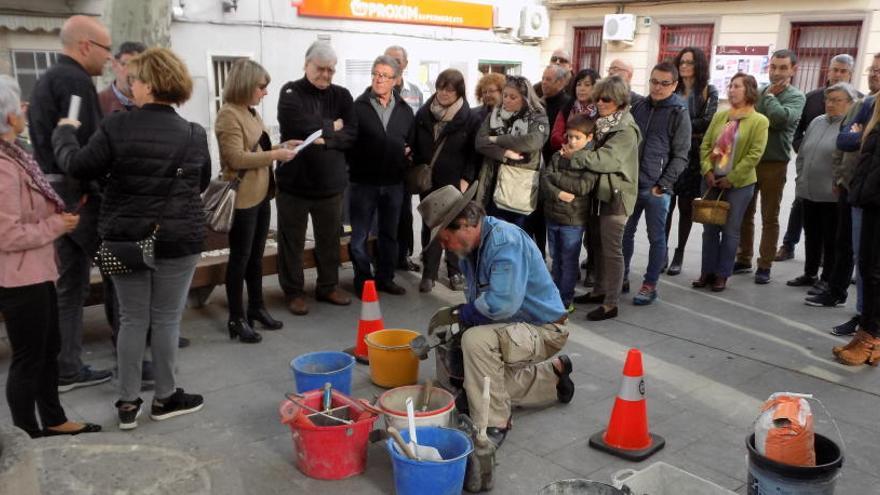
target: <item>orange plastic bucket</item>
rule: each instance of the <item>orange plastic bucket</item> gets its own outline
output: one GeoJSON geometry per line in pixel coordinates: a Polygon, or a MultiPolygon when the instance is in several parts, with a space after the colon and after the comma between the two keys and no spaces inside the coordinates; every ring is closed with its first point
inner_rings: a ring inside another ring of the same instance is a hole
{"type": "Polygon", "coordinates": [[[420,334],[412,330],[398,329],[386,329],[365,335],[365,340],[368,350],[370,373],[372,382],[380,387],[393,388],[408,385],[416,384],[418,380],[419,360],[410,350],[409,343],[420,334]]]}

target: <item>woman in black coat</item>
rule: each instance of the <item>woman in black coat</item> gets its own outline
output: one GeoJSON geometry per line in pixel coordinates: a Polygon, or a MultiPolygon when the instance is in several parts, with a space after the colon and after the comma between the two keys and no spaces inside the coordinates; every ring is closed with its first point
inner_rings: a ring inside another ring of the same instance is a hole
{"type": "Polygon", "coordinates": [[[155,379],[155,391],[150,415],[153,420],[162,420],[200,410],[203,404],[203,396],[186,393],[176,386],[174,372],[180,322],[191,280],[200,255],[205,234],[205,225],[200,194],[210,181],[211,165],[206,133],[203,128],[180,117],[172,106],[184,103],[192,93],[192,81],[184,63],[167,48],[153,48],[132,59],[128,66],[130,84],[138,111],[116,113],[104,120],[82,150],[75,137],[77,121],[63,118],[53,133],[53,147],[59,166],[75,178],[86,180],[107,177],[99,219],[99,235],[103,241],[140,241],[155,234],[155,268],[111,275],[119,302],[120,326],[117,347],[120,398],[116,403],[120,429],[135,429],[141,406],[141,369],[148,328],[152,331],[151,342],[155,379]]]}
{"type": "MultiPolygon", "coordinates": [[[[471,123],[471,112],[465,97],[465,84],[463,75],[457,69],[447,69],[439,74],[435,83],[436,92],[417,112],[409,141],[414,164],[430,164],[437,153],[432,170],[432,188],[419,195],[422,199],[435,190],[447,185],[452,185],[465,191],[473,179],[474,129],[471,123]]],[[[442,248],[437,242],[425,248],[430,238],[430,229],[423,224],[422,233],[422,259],[423,265],[422,278],[419,288],[420,292],[430,292],[438,277],[442,248]]],[[[446,250],[446,262],[451,290],[464,290],[465,280],[458,267],[458,257],[446,250]]]]}

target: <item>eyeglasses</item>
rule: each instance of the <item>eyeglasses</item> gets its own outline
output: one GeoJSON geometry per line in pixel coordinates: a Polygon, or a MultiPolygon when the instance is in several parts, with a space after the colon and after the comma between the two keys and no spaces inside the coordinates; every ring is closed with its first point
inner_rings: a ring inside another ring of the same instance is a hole
{"type": "Polygon", "coordinates": [[[608,104],[609,103],[615,103],[615,101],[612,97],[608,96],[601,96],[596,99],[600,102],[608,104]]]}
{"type": "Polygon", "coordinates": [[[88,42],[103,49],[108,52],[112,52],[112,47],[108,46],[109,45],[104,45],[95,41],[89,38],[88,42]]]}
{"type": "Polygon", "coordinates": [[[679,65],[687,65],[691,66],[695,65],[695,61],[691,60],[681,60],[679,63],[679,65]]]}
{"type": "Polygon", "coordinates": [[[652,86],[656,86],[669,87],[675,84],[677,82],[675,81],[666,80],[662,81],[652,78],[649,81],[652,86]]]}
{"type": "Polygon", "coordinates": [[[381,81],[394,79],[394,75],[389,75],[382,73],[378,72],[374,72],[372,73],[371,74],[372,78],[381,81]]]}
{"type": "Polygon", "coordinates": [[[838,98],[826,97],[825,100],[826,103],[839,104],[844,103],[850,101],[849,99],[845,98],[838,98]]]}
{"type": "Polygon", "coordinates": [[[552,64],[553,63],[569,63],[569,60],[563,57],[557,56],[552,56],[550,60],[552,64]]]}

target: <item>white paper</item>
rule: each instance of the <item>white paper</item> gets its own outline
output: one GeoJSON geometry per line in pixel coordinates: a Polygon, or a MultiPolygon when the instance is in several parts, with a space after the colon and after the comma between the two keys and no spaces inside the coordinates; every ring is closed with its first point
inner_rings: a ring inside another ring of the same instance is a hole
{"type": "Polygon", "coordinates": [[[313,142],[322,136],[322,130],[320,129],[310,135],[300,144],[295,148],[295,152],[299,153],[313,142]]]}
{"type": "Polygon", "coordinates": [[[71,95],[70,104],[68,111],[67,117],[68,119],[77,120],[79,115],[81,102],[81,97],[77,95],[71,95]]]}

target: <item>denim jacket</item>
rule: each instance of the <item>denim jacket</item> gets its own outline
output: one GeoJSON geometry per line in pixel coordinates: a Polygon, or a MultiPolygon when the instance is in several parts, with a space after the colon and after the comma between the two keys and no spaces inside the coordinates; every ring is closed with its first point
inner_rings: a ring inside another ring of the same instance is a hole
{"type": "Polygon", "coordinates": [[[524,322],[538,325],[557,321],[565,314],[560,295],[534,242],[519,227],[487,215],[483,220],[480,244],[472,254],[461,259],[460,268],[467,280],[466,304],[460,308],[459,317],[461,322],[470,326],[498,322],[524,322]]]}

